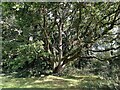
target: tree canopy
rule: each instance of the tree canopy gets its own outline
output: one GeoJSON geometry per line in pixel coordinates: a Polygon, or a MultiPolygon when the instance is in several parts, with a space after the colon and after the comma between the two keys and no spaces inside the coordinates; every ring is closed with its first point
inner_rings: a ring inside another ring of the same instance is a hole
{"type": "Polygon", "coordinates": [[[116,62],[117,65],[119,65],[120,57],[120,32],[119,28],[120,22],[120,3],[116,2],[105,2],[107,3],[99,2],[92,3],[88,2],[71,2],[67,3],[63,2],[58,3],[46,2],[48,3],[40,2],[21,2],[15,3],[2,3],[2,26],[3,32],[2,30],[3,48],[3,71],[7,71],[9,72],[22,70],[26,70],[27,68],[34,73],[35,70],[37,70],[37,74],[42,72],[43,73],[48,71],[46,70],[52,70],[53,73],[59,73],[63,70],[66,65],[72,61],[74,62],[77,60],[81,61],[84,60],[92,60],[107,61],[112,63],[116,62]]]}

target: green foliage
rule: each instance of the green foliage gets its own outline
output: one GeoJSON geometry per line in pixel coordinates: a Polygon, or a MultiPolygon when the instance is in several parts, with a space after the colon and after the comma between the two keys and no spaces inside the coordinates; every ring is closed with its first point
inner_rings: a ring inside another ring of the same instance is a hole
{"type": "MultiPolygon", "coordinates": [[[[38,75],[44,73],[49,73],[51,69],[53,70],[60,65],[64,64],[63,66],[69,63],[73,65],[66,67],[64,73],[69,74],[92,74],[100,75],[105,77],[109,77],[110,73],[117,73],[112,76],[118,76],[119,62],[119,48],[116,49],[116,47],[119,47],[119,33],[118,29],[119,21],[119,13],[120,7],[119,3],[110,3],[108,2],[104,3],[100,2],[92,3],[81,2],[71,3],[39,3],[31,2],[10,3],[6,3],[2,3],[3,10],[2,19],[1,24],[2,22],[3,49],[2,51],[3,55],[3,72],[21,72],[17,75],[29,76],[27,75],[38,75]],[[29,39],[32,37],[32,40],[29,39]]],[[[62,68],[58,68],[58,71],[62,68]]]]}
{"type": "MultiPolygon", "coordinates": [[[[4,65],[3,69],[4,68],[6,67],[10,73],[11,72],[17,71],[20,72],[22,70],[27,69],[25,68],[36,68],[36,70],[33,69],[32,71],[27,71],[30,72],[33,74],[33,71],[35,71],[34,74],[37,73],[38,75],[40,71],[40,75],[43,71],[44,73],[45,67],[49,67],[47,69],[49,70],[50,69],[49,64],[45,61],[44,61],[42,57],[46,57],[49,56],[49,53],[45,52],[43,46],[44,42],[43,44],[43,41],[38,41],[35,43],[28,44],[22,45],[21,45],[17,47],[11,51],[9,56],[8,56],[9,58],[5,61],[4,61],[3,65],[4,65]],[[30,67],[29,66],[30,64],[30,67]]],[[[8,51],[3,51],[6,52],[8,51]]],[[[28,75],[30,74],[29,72],[28,75]]]]}

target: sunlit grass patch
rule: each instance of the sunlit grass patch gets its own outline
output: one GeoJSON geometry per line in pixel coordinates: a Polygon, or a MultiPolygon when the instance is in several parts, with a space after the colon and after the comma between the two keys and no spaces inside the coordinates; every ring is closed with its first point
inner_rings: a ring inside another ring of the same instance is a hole
{"type": "Polygon", "coordinates": [[[36,77],[32,78],[14,78],[9,76],[5,77],[7,76],[1,76],[0,79],[1,81],[2,79],[2,83],[0,83],[0,88],[93,88],[108,87],[107,85],[109,85],[108,81],[107,81],[101,77],[99,76],[83,76],[85,75],[81,76],[67,76],[61,77],[49,75],[50,76],[46,76],[41,78],[36,77]]]}

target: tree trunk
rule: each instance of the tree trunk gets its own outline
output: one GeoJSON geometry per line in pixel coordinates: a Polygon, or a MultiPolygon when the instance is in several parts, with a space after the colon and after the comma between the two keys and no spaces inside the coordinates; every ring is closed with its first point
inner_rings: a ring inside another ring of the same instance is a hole
{"type": "Polygon", "coordinates": [[[63,53],[62,48],[62,34],[63,28],[63,24],[60,22],[59,26],[58,24],[59,36],[59,60],[63,59],[62,58],[63,53]]]}
{"type": "Polygon", "coordinates": [[[44,11],[43,20],[43,24],[44,34],[45,46],[45,50],[49,52],[49,36],[47,30],[46,17],[46,13],[45,8],[44,6],[44,11]]]}
{"type": "Polygon", "coordinates": [[[57,23],[59,34],[59,60],[57,66],[54,67],[53,72],[54,73],[61,73],[62,69],[63,71],[64,65],[62,64],[62,60],[61,62],[63,56],[62,43],[62,38],[63,24],[61,19],[58,24],[57,23]]]}
{"type": "Polygon", "coordinates": [[[63,70],[65,66],[66,65],[64,65],[60,63],[61,64],[59,64],[53,69],[53,73],[61,73],[63,70]]]}

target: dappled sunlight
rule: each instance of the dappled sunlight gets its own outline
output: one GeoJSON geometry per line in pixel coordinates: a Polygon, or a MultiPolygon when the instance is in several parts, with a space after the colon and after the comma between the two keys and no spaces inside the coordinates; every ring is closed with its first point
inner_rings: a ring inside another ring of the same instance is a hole
{"type": "Polygon", "coordinates": [[[120,45],[120,37],[119,24],[120,3],[116,2],[113,3],[109,2],[101,3],[103,2],[97,2],[93,3],[89,2],[77,2],[71,3],[73,2],[67,3],[62,2],[54,3],[50,3],[32,2],[33,3],[22,2],[20,3],[6,2],[1,3],[2,13],[2,21],[0,21],[2,30],[2,37],[0,37],[2,44],[2,53],[1,51],[2,56],[0,66],[2,67],[0,77],[0,88],[63,88],[67,88],[68,90],[71,88],[83,88],[92,90],[93,88],[96,90],[100,88],[105,88],[115,90],[120,88],[120,45]]]}
{"type": "Polygon", "coordinates": [[[103,82],[104,81],[97,76],[73,76],[59,77],[50,75],[48,76],[47,76],[43,78],[12,78],[8,77],[10,78],[4,76],[2,79],[3,83],[2,81],[2,84],[0,84],[0,87],[5,88],[69,88],[73,87],[71,88],[81,87],[85,86],[90,87],[90,85],[96,86],[95,85],[99,84],[99,82],[103,82]]]}
{"type": "Polygon", "coordinates": [[[41,83],[43,81],[37,80],[32,83],[41,83]]]}

